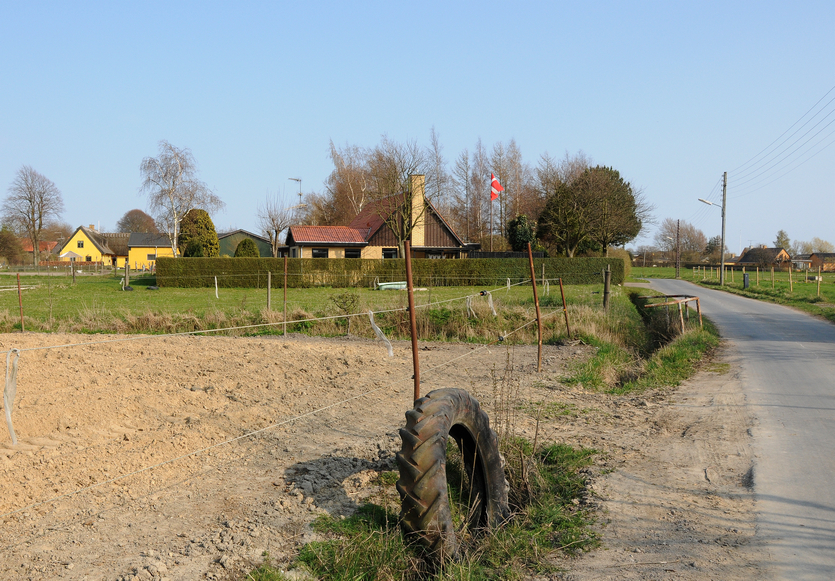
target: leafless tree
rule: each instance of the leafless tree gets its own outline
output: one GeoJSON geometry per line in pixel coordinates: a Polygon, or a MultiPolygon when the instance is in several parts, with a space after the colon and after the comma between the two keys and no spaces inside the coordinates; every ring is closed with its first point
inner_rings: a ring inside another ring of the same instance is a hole
{"type": "Polygon", "coordinates": [[[676,247],[676,235],[678,230],[679,249],[682,260],[688,262],[699,261],[706,251],[708,242],[704,233],[695,226],[684,220],[678,221],[671,218],[665,218],[659,226],[654,237],[655,246],[665,251],[674,252],[676,247]]]}
{"type": "Polygon", "coordinates": [[[471,200],[470,205],[475,224],[478,230],[478,241],[484,248],[488,241],[492,239],[492,232],[488,232],[485,228],[487,220],[484,218],[490,214],[490,204],[494,203],[490,198],[490,174],[488,155],[486,149],[479,137],[472,155],[471,171],[471,186],[470,190],[471,200]]]}
{"type": "Polygon", "coordinates": [[[140,170],[143,181],[140,189],[148,194],[150,211],[157,213],[157,224],[163,226],[171,243],[172,250],[177,254],[180,222],[187,212],[199,207],[210,213],[225,207],[223,201],[202,182],[196,177],[197,171],[196,163],[189,148],[180,149],[164,140],[159,142],[159,155],[155,157],[147,157],[142,160],[140,170]]]}
{"type": "Polygon", "coordinates": [[[8,190],[8,195],[3,204],[2,209],[5,221],[26,233],[33,245],[33,257],[35,266],[39,261],[39,247],[42,233],[46,222],[51,219],[58,219],[64,208],[61,193],[53,182],[29,166],[22,166],[8,190]]]}
{"type": "Polygon", "coordinates": [[[338,148],[330,141],[330,155],[334,168],[326,184],[330,218],[324,225],[344,225],[350,222],[361,210],[369,200],[369,179],[366,161],[368,154],[362,147],[347,145],[342,148],[338,148]]]}
{"type": "Polygon", "coordinates": [[[470,231],[471,219],[470,206],[471,198],[470,191],[472,186],[471,181],[471,171],[469,151],[465,148],[459,155],[455,162],[452,175],[453,195],[453,201],[450,215],[453,221],[454,226],[459,233],[463,233],[467,241],[472,240],[470,231]]]}
{"type": "Polygon", "coordinates": [[[428,197],[430,197],[444,215],[448,214],[450,203],[450,199],[449,191],[451,179],[446,168],[446,161],[443,155],[443,148],[439,141],[439,137],[433,125],[431,130],[430,139],[430,145],[427,151],[427,161],[426,190],[428,197]]]}
{"type": "Polygon", "coordinates": [[[275,197],[268,197],[263,205],[259,204],[258,209],[258,214],[259,226],[263,234],[269,238],[273,257],[278,257],[279,235],[294,223],[294,212],[295,208],[289,208],[275,197]]]}

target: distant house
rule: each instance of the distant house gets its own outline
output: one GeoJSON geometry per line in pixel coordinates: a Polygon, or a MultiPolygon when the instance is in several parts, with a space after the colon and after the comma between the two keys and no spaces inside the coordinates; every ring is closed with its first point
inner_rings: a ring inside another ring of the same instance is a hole
{"type": "Polygon", "coordinates": [[[119,263],[123,264],[128,257],[128,245],[129,233],[101,233],[96,231],[93,225],[88,227],[80,226],[62,247],[59,253],[61,260],[69,261],[73,258],[72,254],[82,257],[80,261],[89,262],[98,262],[115,267],[119,263]]]}
{"type": "Polygon", "coordinates": [[[425,180],[423,175],[413,175],[411,179],[411,194],[403,193],[372,202],[365,206],[348,226],[290,226],[286,241],[290,257],[315,258],[354,258],[373,259],[394,258],[398,257],[398,239],[390,224],[403,220],[407,205],[407,195],[411,195],[411,220],[413,225],[410,238],[413,258],[463,258],[471,251],[478,249],[478,245],[466,244],[459,237],[430,201],[426,200],[424,192],[425,180]]]}
{"type": "Polygon", "coordinates": [[[797,254],[792,257],[791,260],[793,268],[797,270],[806,270],[810,269],[811,265],[811,254],[797,254]]]}
{"type": "Polygon", "coordinates": [[[173,257],[174,253],[172,249],[170,240],[166,234],[150,233],[130,233],[128,243],[128,255],[127,259],[132,269],[139,270],[154,270],[156,261],[159,256],[168,257],[173,257]]]}
{"type": "MultiPolygon", "coordinates": [[[[46,255],[53,253],[58,245],[58,242],[54,241],[46,241],[42,240],[38,242],[39,252],[39,257],[41,260],[45,259],[46,255]]],[[[22,238],[20,241],[22,251],[26,254],[29,259],[33,259],[34,245],[30,238],[22,238]]]]}
{"type": "Polygon", "coordinates": [[[760,247],[745,249],[736,262],[738,266],[754,266],[766,268],[787,266],[790,262],[791,258],[787,252],[782,248],[767,248],[764,246],[760,247]]]}
{"type": "Polygon", "coordinates": [[[816,271],[819,267],[822,271],[829,272],[835,271],[835,253],[812,253],[810,256],[810,270],[816,271]]]}
{"type": "Polygon", "coordinates": [[[219,252],[220,256],[234,256],[238,245],[243,239],[248,238],[255,243],[261,257],[272,257],[272,248],[269,240],[266,238],[241,229],[232,231],[217,234],[219,243],[219,252]]]}

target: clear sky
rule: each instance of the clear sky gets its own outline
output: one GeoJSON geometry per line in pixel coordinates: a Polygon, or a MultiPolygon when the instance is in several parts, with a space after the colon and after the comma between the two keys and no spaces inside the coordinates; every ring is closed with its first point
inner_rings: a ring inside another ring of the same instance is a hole
{"type": "MultiPolygon", "coordinates": [[[[157,155],[160,139],[192,150],[202,179],[226,202],[226,209],[213,217],[218,230],[233,227],[257,231],[256,207],[269,194],[284,195],[288,204],[296,203],[300,177],[303,191],[321,191],[331,168],[328,144],[374,146],[382,136],[427,145],[434,126],[449,162],[481,138],[486,147],[514,138],[531,166],[545,151],[556,157],[582,150],[597,163],[613,166],[655,205],[655,219],[678,218],[692,222],[709,236],[720,233],[721,211],[698,202],[699,197],[721,202],[721,173],[728,170],[727,243],[732,253],[751,243],[772,243],[779,228],[800,241],[815,236],[835,242],[835,146],[827,147],[835,138],[835,101],[835,10],[833,0],[791,2],[447,2],[177,2],[53,2],[0,0],[0,193],[4,195],[21,165],[30,165],[56,183],[65,201],[64,220],[74,226],[96,224],[109,231],[127,210],[148,207],[139,191],[141,158],[157,155]],[[743,166],[799,120],[787,136],[820,109],[820,114],[790,139],[743,166]]],[[[634,245],[652,240],[652,226],[634,245]]]]}

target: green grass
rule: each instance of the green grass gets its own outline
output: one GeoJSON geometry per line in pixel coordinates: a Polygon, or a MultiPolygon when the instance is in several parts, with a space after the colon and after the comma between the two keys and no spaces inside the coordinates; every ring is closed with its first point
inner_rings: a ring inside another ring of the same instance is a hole
{"type": "MultiPolygon", "coordinates": [[[[154,334],[249,326],[262,326],[229,334],[279,334],[284,332],[284,289],[272,289],[272,310],[267,310],[267,291],[263,288],[220,288],[216,296],[214,288],[166,288],[147,290],[157,281],[150,275],[131,277],[132,292],[120,291],[121,275],[78,275],[75,285],[68,276],[22,276],[23,284],[28,287],[22,294],[25,329],[31,332],[142,333],[154,334]]],[[[510,288],[458,287],[437,287],[415,292],[420,339],[460,341],[480,343],[496,341],[501,336],[514,343],[529,343],[535,339],[535,325],[513,333],[534,317],[530,285],[519,285],[510,288]],[[484,290],[491,291],[498,317],[494,317],[488,306],[487,297],[477,296],[484,290]],[[463,298],[472,294],[475,317],[468,313],[463,298]]],[[[401,291],[373,291],[369,289],[338,289],[320,287],[303,289],[287,289],[287,331],[326,336],[344,336],[349,330],[345,317],[318,322],[311,319],[349,314],[346,308],[363,315],[351,318],[350,334],[371,338],[375,337],[365,314],[368,310],[389,311],[406,308],[407,294],[401,291]]],[[[10,332],[21,328],[15,276],[1,275],[0,286],[10,290],[0,291],[0,332],[10,332]]],[[[391,339],[406,339],[409,332],[408,315],[402,311],[376,315],[375,321],[391,339]]],[[[545,317],[545,338],[562,332],[564,325],[559,317],[545,317]]],[[[596,284],[565,288],[569,301],[590,291],[596,284]]],[[[558,296],[558,289],[542,298],[558,296]]]]}
{"type": "MultiPolygon", "coordinates": [[[[586,478],[581,469],[591,464],[596,451],[591,449],[575,449],[566,445],[551,444],[534,451],[530,441],[515,439],[503,443],[509,480],[519,488],[522,482],[526,491],[524,497],[516,495],[514,502],[514,515],[509,522],[488,534],[471,538],[469,549],[461,561],[434,565],[424,559],[422,549],[406,542],[400,531],[397,515],[385,508],[371,503],[362,506],[357,513],[344,520],[328,516],[319,517],[312,526],[324,539],[303,546],[295,563],[323,581],[383,580],[457,580],[520,579],[557,570],[555,555],[582,552],[598,546],[599,540],[591,528],[594,516],[581,504],[586,494],[586,478]]],[[[279,581],[285,577],[267,562],[246,577],[260,581],[279,581]]],[[[453,476],[449,481],[455,489],[453,476]]]]}
{"type": "MultiPolygon", "coordinates": [[[[830,321],[835,322],[835,273],[828,272],[821,275],[820,293],[818,296],[818,284],[814,281],[808,281],[806,273],[793,272],[791,283],[787,272],[776,273],[773,285],[770,272],[760,274],[759,284],[756,279],[756,272],[749,272],[749,288],[744,290],[741,272],[736,272],[733,277],[726,275],[725,287],[720,287],[716,280],[695,281],[708,288],[719,289],[746,297],[789,306],[830,321]]],[[[815,271],[807,276],[818,276],[815,271]]]]}

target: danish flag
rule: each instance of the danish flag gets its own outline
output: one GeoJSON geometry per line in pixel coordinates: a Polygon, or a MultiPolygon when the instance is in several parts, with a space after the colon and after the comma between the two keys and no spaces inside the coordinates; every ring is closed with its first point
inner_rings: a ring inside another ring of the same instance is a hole
{"type": "Polygon", "coordinates": [[[491,202],[499,197],[498,194],[504,190],[503,186],[499,182],[495,175],[491,173],[491,202]]]}

